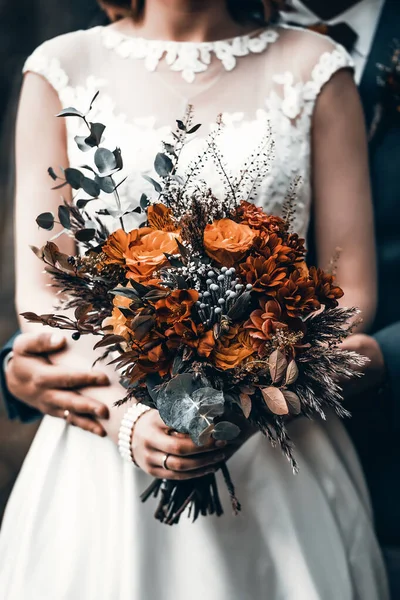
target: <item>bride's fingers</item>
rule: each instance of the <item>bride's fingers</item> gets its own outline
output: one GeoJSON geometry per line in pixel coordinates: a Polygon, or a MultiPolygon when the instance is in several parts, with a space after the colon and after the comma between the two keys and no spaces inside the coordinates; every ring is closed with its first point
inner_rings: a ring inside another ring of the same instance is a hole
{"type": "Polygon", "coordinates": [[[215,453],[206,453],[195,458],[180,457],[159,452],[153,452],[150,458],[152,467],[161,468],[167,471],[180,472],[190,472],[200,470],[209,467],[213,467],[223,462],[226,458],[226,453],[217,450],[215,453]]]}
{"type": "Polygon", "coordinates": [[[218,470],[217,466],[213,467],[204,467],[200,469],[184,472],[186,471],[175,471],[167,470],[161,467],[150,467],[147,472],[152,476],[158,479],[164,479],[176,481],[188,480],[203,477],[206,475],[214,473],[218,470]]]}
{"type": "Polygon", "coordinates": [[[198,446],[188,437],[181,437],[173,435],[169,435],[164,432],[165,431],[157,430],[151,440],[151,444],[153,449],[165,454],[169,454],[177,456],[189,456],[207,453],[208,452],[216,452],[220,448],[226,447],[226,443],[219,443],[212,439],[205,446],[198,446]]]}

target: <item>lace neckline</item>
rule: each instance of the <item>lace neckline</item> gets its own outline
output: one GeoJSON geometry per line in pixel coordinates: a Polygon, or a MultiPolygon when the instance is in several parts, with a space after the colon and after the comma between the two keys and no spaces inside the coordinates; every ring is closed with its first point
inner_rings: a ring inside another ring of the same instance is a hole
{"type": "Polygon", "coordinates": [[[225,70],[230,71],[235,68],[238,58],[254,53],[260,53],[277,40],[279,35],[276,29],[264,28],[248,34],[227,39],[208,42],[182,42],[163,40],[153,40],[137,37],[133,37],[106,26],[100,27],[103,43],[106,48],[114,50],[122,57],[129,58],[143,59],[145,68],[150,71],[155,71],[163,58],[172,71],[180,72],[183,78],[187,83],[191,83],[195,80],[196,74],[207,70],[214,55],[220,61],[225,70]]]}

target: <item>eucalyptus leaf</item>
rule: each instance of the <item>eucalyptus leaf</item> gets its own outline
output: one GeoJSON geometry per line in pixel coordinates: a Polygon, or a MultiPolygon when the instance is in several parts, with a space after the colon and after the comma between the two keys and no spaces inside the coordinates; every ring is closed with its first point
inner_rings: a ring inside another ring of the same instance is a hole
{"type": "Polygon", "coordinates": [[[87,228],[89,229],[84,229],[77,232],[76,231],[75,237],[77,241],[82,242],[88,242],[92,240],[95,236],[96,234],[96,230],[92,228],[87,228]]]}
{"type": "Polygon", "coordinates": [[[51,167],[48,168],[48,173],[49,175],[54,181],[58,179],[58,177],[53,168],[51,167]]]}
{"type": "Polygon", "coordinates": [[[205,428],[209,426],[214,414],[222,414],[224,407],[224,400],[223,393],[211,388],[201,388],[201,384],[193,378],[193,375],[189,373],[183,373],[172,378],[167,385],[161,389],[157,396],[156,404],[162,419],[166,425],[177,432],[189,434],[194,443],[200,446],[200,437],[205,428]],[[210,418],[206,417],[209,413],[210,418]]]}
{"type": "Polygon", "coordinates": [[[91,138],[86,136],[76,136],[75,135],[74,140],[78,147],[82,152],[87,152],[91,150],[95,146],[91,143],[91,138]]]}
{"type": "Polygon", "coordinates": [[[114,153],[109,150],[105,148],[98,148],[95,153],[94,157],[94,161],[96,166],[98,170],[101,175],[108,175],[117,169],[117,161],[114,153]]]}
{"type": "Polygon", "coordinates": [[[81,188],[81,185],[84,178],[84,176],[78,169],[72,168],[66,168],[64,174],[65,174],[65,178],[68,183],[73,189],[77,190],[81,188]]]}
{"type": "Polygon", "coordinates": [[[179,130],[184,131],[186,131],[186,127],[184,123],[180,120],[176,120],[177,125],[179,130]]]}
{"type": "Polygon", "coordinates": [[[156,192],[161,193],[162,189],[161,185],[151,177],[144,174],[142,175],[145,180],[152,184],[156,192]]]}
{"type": "Polygon", "coordinates": [[[61,224],[65,229],[70,229],[71,225],[70,212],[66,206],[62,205],[58,207],[58,217],[61,224]]]}
{"type": "Polygon", "coordinates": [[[81,184],[81,187],[85,193],[86,193],[94,198],[98,197],[100,193],[100,186],[96,182],[91,179],[87,177],[83,177],[81,184]]]}
{"type": "Polygon", "coordinates": [[[79,111],[73,107],[69,107],[60,111],[56,116],[57,117],[78,117],[84,119],[84,114],[79,111]]]}
{"type": "Polygon", "coordinates": [[[89,137],[90,137],[91,142],[94,142],[94,145],[97,146],[101,143],[101,139],[103,135],[104,131],[106,127],[102,123],[98,123],[94,122],[96,123],[90,123],[90,127],[91,133],[89,137]]]}
{"type": "Polygon", "coordinates": [[[217,440],[231,441],[239,436],[241,432],[240,428],[236,425],[227,421],[223,421],[216,424],[213,432],[212,437],[217,440]]]}
{"type": "Polygon", "coordinates": [[[165,178],[169,175],[173,168],[173,163],[170,157],[163,153],[158,153],[155,158],[154,167],[156,172],[161,178],[165,178]]]}
{"type": "Polygon", "coordinates": [[[150,204],[149,198],[148,198],[146,194],[143,193],[141,196],[140,201],[140,206],[143,210],[147,208],[150,204]]]}
{"type": "Polygon", "coordinates": [[[95,181],[102,191],[108,194],[113,193],[115,190],[116,185],[112,177],[110,176],[101,177],[97,175],[95,177],[95,181]]]}
{"type": "Polygon", "coordinates": [[[36,218],[36,222],[40,228],[48,230],[52,230],[54,228],[54,224],[55,220],[53,213],[49,212],[44,212],[46,213],[42,213],[36,218]]]}

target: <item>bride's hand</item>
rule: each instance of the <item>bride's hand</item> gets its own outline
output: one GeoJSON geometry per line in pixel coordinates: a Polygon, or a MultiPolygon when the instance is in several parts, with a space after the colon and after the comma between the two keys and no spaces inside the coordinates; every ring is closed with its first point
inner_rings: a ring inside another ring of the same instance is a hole
{"type": "Polygon", "coordinates": [[[242,432],[238,438],[228,443],[221,441],[212,440],[203,446],[197,446],[187,435],[174,433],[165,425],[156,410],[151,410],[140,417],[134,428],[132,439],[132,453],[136,462],[145,472],[159,479],[182,480],[197,478],[217,471],[221,463],[225,462],[235,454],[243,444],[255,433],[255,429],[249,426],[245,419],[241,424],[242,432]]]}
{"type": "Polygon", "coordinates": [[[225,461],[228,455],[224,448],[228,448],[226,443],[213,440],[201,447],[197,446],[187,435],[172,433],[169,428],[165,425],[156,410],[151,410],[140,417],[134,428],[132,439],[132,451],[135,461],[145,472],[159,479],[182,480],[200,477],[218,471],[218,465],[225,461]]]}

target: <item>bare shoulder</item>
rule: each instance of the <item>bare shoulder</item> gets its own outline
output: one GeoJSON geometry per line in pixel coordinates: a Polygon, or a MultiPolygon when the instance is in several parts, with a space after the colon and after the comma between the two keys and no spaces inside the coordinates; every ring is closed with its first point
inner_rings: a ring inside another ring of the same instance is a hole
{"type": "Polygon", "coordinates": [[[341,68],[352,68],[353,62],[350,56],[344,48],[327,36],[313,31],[298,27],[281,25],[278,30],[279,31],[282,51],[285,56],[288,63],[288,68],[301,73],[306,80],[313,75],[319,76],[319,70],[332,70],[332,72],[341,68]]]}

